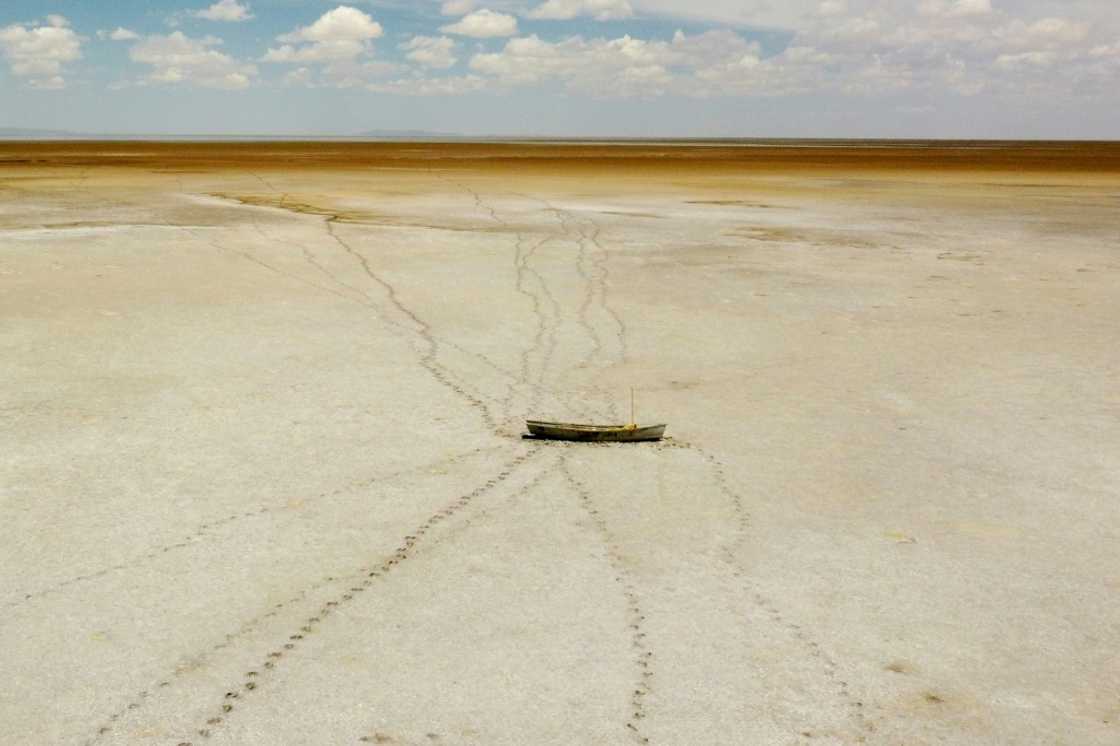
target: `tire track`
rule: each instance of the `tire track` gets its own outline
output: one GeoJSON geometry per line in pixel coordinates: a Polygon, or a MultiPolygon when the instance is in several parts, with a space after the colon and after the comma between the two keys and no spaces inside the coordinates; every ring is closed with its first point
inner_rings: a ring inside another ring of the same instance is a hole
{"type": "MultiPolygon", "coordinates": [[[[575,405],[557,392],[557,387],[546,384],[545,379],[552,366],[552,362],[559,344],[557,331],[565,319],[562,307],[542,275],[528,264],[528,259],[550,241],[543,241],[521,256],[524,239],[522,233],[517,232],[518,244],[515,248],[515,266],[517,270],[517,290],[522,293],[524,272],[528,271],[535,275],[542,292],[552,307],[554,323],[548,326],[541,312],[541,298],[530,293],[530,301],[538,320],[538,328],[547,326],[548,330],[535,338],[547,336],[547,346],[542,356],[537,380],[538,390],[551,390],[559,403],[590,418],[595,418],[594,410],[583,398],[575,405]]],[[[577,245],[576,272],[584,286],[582,302],[576,313],[577,323],[588,337],[591,347],[579,367],[587,367],[594,358],[601,356],[603,347],[601,337],[587,316],[596,296],[595,281],[587,268],[589,237],[571,214],[542,198],[519,194],[517,195],[538,202],[557,219],[563,236],[577,245]]],[[[465,191],[472,196],[477,208],[487,213],[491,220],[508,229],[509,223],[500,217],[498,211],[484,200],[479,192],[466,185],[441,177],[444,181],[465,191]]],[[[609,418],[619,419],[617,404],[611,396],[600,388],[595,390],[603,398],[609,418]]],[[[527,357],[538,350],[531,348],[523,354],[527,357]]],[[[530,402],[530,409],[539,405],[539,399],[530,402]]]]}
{"type": "MultiPolygon", "coordinates": [[[[596,278],[588,268],[588,248],[589,240],[584,227],[576,223],[578,252],[576,263],[577,272],[584,285],[583,297],[577,311],[578,322],[587,335],[591,343],[591,347],[577,367],[585,368],[591,365],[593,361],[602,357],[603,349],[603,343],[598,331],[590,321],[589,313],[595,299],[596,291],[596,278]]],[[[569,213],[565,213],[569,222],[574,222],[569,213]]]]}
{"type": "MultiPolygon", "coordinates": [[[[540,373],[535,384],[531,379],[530,365],[532,356],[539,352],[545,337],[549,336],[552,349],[556,346],[555,324],[550,325],[543,311],[542,294],[551,302],[555,318],[559,321],[559,306],[543,275],[531,266],[530,261],[537,251],[554,240],[554,236],[546,236],[527,249],[528,238],[523,231],[515,230],[515,247],[513,260],[515,273],[515,290],[528,299],[537,327],[532,342],[520,352],[520,381],[510,383],[503,405],[507,419],[513,417],[512,405],[518,383],[533,392],[528,403],[529,410],[534,410],[541,405],[541,394],[548,392],[562,405],[566,404],[557,392],[549,392],[544,382],[544,375],[548,368],[547,357],[542,360],[540,373]],[[542,295],[527,290],[526,275],[532,275],[542,295]]],[[[467,192],[472,198],[477,209],[486,213],[492,221],[508,230],[511,225],[501,217],[497,209],[483,199],[481,193],[467,185],[453,181],[445,177],[439,177],[444,181],[467,192]]]]}
{"type": "Polygon", "coordinates": [[[550,202],[542,199],[542,203],[546,205],[546,209],[553,213],[559,221],[561,229],[577,248],[575,270],[583,286],[580,305],[576,308],[576,322],[588,338],[591,348],[576,367],[585,367],[602,352],[602,341],[597,331],[589,321],[588,313],[594,298],[594,282],[587,268],[588,256],[588,240],[584,230],[569,211],[557,207],[550,202]]]}
{"type": "Polygon", "coordinates": [[[551,361],[559,344],[558,330],[563,318],[562,308],[543,273],[534,267],[531,262],[540,250],[555,240],[555,236],[548,236],[514,258],[516,275],[515,290],[530,299],[537,325],[537,330],[530,346],[521,352],[521,374],[524,385],[535,393],[528,403],[528,409],[535,412],[542,404],[542,394],[547,394],[562,407],[572,408],[572,402],[557,389],[546,382],[546,376],[551,367],[551,361]],[[540,355],[539,369],[534,379],[531,369],[532,357],[540,355]],[[530,291],[526,283],[526,276],[531,278],[537,290],[530,291]],[[544,312],[547,304],[549,314],[544,312]]]}
{"type": "MultiPolygon", "coordinates": [[[[594,328],[589,318],[593,305],[603,317],[612,319],[617,328],[614,335],[618,345],[618,363],[625,363],[628,356],[625,327],[620,317],[607,302],[609,270],[607,266],[609,255],[600,240],[601,229],[598,223],[590,216],[585,216],[586,225],[581,225],[580,230],[581,240],[594,246],[596,250],[588,253],[591,269],[586,273],[587,287],[582,314],[587,324],[594,328]]],[[[610,416],[616,423],[622,420],[616,398],[600,387],[592,387],[603,399],[610,416]]],[[[601,338],[596,330],[595,340],[596,344],[591,352],[584,360],[580,367],[588,367],[598,358],[604,357],[604,346],[601,338]]]]}
{"type": "MultiPolygon", "coordinates": [[[[250,222],[254,229],[261,237],[270,242],[284,244],[299,250],[308,264],[327,279],[342,289],[354,293],[353,297],[343,293],[334,293],[373,311],[383,323],[405,334],[413,333],[408,326],[387,316],[377,304],[376,299],[366,291],[343,280],[325,266],[305,244],[275,236],[265,231],[257,219],[250,222]]],[[[499,365],[486,356],[468,349],[433,332],[440,343],[478,361],[508,379],[516,380],[516,374],[499,365]]],[[[312,284],[313,288],[321,286],[312,284]]]]}
{"type": "MultiPolygon", "coordinates": [[[[575,269],[582,286],[581,301],[576,313],[576,322],[588,340],[590,347],[577,364],[577,368],[586,369],[592,367],[593,363],[604,358],[603,336],[591,321],[592,307],[599,308],[603,315],[612,317],[621,329],[625,329],[618,314],[606,305],[607,253],[599,238],[601,230],[593,219],[587,217],[586,224],[580,222],[570,211],[559,207],[547,200],[537,197],[537,201],[556,217],[564,234],[578,247],[575,269]],[[591,252],[588,246],[594,246],[597,251],[591,252]]],[[[616,398],[600,386],[593,386],[589,389],[600,396],[603,409],[597,413],[594,407],[586,406],[583,410],[587,417],[602,416],[619,423],[622,419],[616,398]]],[[[614,336],[621,337],[619,362],[625,362],[628,353],[622,332],[616,331],[614,336]]]]}
{"type": "Polygon", "coordinates": [[[70,189],[75,192],[80,191],[85,188],[88,182],[90,168],[84,167],[85,168],[80,168],[78,174],[69,180],[71,183],[70,189]]]}
{"type": "Polygon", "coordinates": [[[357,261],[367,276],[384,290],[391,305],[412,322],[417,327],[414,331],[421,339],[426,348],[419,361],[420,365],[438,382],[474,408],[488,429],[495,433],[501,432],[489,405],[479,395],[468,391],[454,379],[454,375],[439,362],[440,342],[433,334],[431,326],[400,300],[397,289],[374,271],[366,257],[338,235],[335,228],[340,216],[332,216],[325,221],[326,230],[332,239],[357,261]]]}
{"type": "MultiPolygon", "coordinates": [[[[554,368],[552,363],[559,346],[559,330],[564,324],[566,316],[560,303],[545,280],[543,275],[534,271],[541,287],[542,292],[549,302],[554,320],[547,334],[547,344],[542,355],[537,379],[539,384],[553,390],[560,391],[559,382],[563,381],[566,375],[560,376],[557,383],[545,384],[546,375],[554,368]]],[[[576,264],[577,275],[585,276],[583,265],[583,255],[586,247],[582,239],[574,239],[570,226],[571,220],[569,214],[559,209],[546,199],[534,196],[520,195],[537,202],[542,205],[543,210],[553,215],[559,226],[561,235],[567,240],[577,244],[579,251],[576,264]]],[[[569,398],[563,397],[559,400],[574,412],[580,412],[582,416],[594,418],[592,411],[585,398],[577,398],[575,405],[569,398]]],[[[582,318],[577,310],[577,325],[582,318]]]]}
{"type": "MultiPolygon", "coordinates": [[[[247,672],[241,681],[226,691],[211,717],[197,727],[190,738],[208,738],[226,722],[240,702],[247,699],[270,680],[268,674],[280,666],[286,654],[298,648],[301,641],[328,623],[330,616],[353,601],[379,581],[383,581],[402,563],[416,555],[426,534],[467,508],[479,498],[491,492],[518,471],[529,461],[541,453],[537,448],[518,456],[506,463],[501,471],[482,485],[454,500],[435,513],[404,537],[395,552],[358,569],[355,574],[362,579],[324,603],[282,642],[277,642],[257,667],[247,672]]],[[[193,746],[193,740],[183,739],[178,746],[193,746]]],[[[444,539],[437,539],[432,543],[439,543],[444,539]]]]}
{"type": "MultiPolygon", "coordinates": [[[[406,324],[394,323],[382,314],[376,304],[362,304],[376,311],[383,320],[418,337],[424,349],[420,354],[419,364],[440,384],[471,406],[481,418],[487,429],[496,434],[501,434],[495,418],[487,401],[488,397],[477,391],[472,391],[449,369],[439,361],[442,340],[434,334],[431,326],[401,300],[395,286],[375,272],[367,257],[339,234],[337,226],[345,221],[345,215],[328,209],[305,206],[300,209],[284,208],[282,198],[278,208],[301,215],[314,215],[322,218],[326,234],[349,256],[354,259],[367,277],[380,287],[392,307],[411,323],[406,324]]],[[[345,294],[272,267],[248,252],[237,251],[243,256],[276,272],[298,279],[340,297],[357,300],[345,294]]],[[[352,290],[356,290],[320,266],[318,262],[312,261],[312,266],[316,266],[336,283],[352,290]]],[[[276,193],[276,189],[266,181],[254,174],[257,179],[276,193]]],[[[307,249],[300,248],[307,260],[307,249]]],[[[500,366],[488,361],[494,367],[500,370],[500,366]]],[[[217,198],[229,199],[218,194],[217,198]]]]}
{"type": "MultiPolygon", "coordinates": [[[[470,351],[455,343],[442,339],[429,325],[401,303],[393,286],[373,272],[367,259],[341,238],[335,229],[336,224],[342,222],[342,216],[338,214],[331,214],[326,219],[327,228],[332,238],[357,260],[366,274],[383,288],[388,295],[391,303],[420,327],[422,336],[428,344],[432,354],[428,361],[440,367],[448,377],[453,377],[452,372],[439,364],[438,359],[441,345],[445,345],[477,358],[493,369],[512,379],[517,378],[512,373],[496,363],[484,354],[470,351]]],[[[493,220],[503,226],[507,225],[494,210],[484,203],[480,195],[464,185],[460,185],[472,194],[477,207],[487,211],[493,220]]],[[[493,431],[498,432],[497,421],[489,407],[483,404],[484,420],[493,431]]],[[[477,401],[491,398],[476,390],[473,395],[477,401]]],[[[461,388],[467,385],[460,379],[457,385],[461,388]]],[[[438,177],[453,184],[444,176],[438,177]]]]}
{"type": "Polygon", "coordinates": [[[277,275],[291,279],[350,302],[357,302],[379,313],[377,306],[371,303],[364,303],[352,297],[333,288],[322,285],[299,275],[286,271],[266,262],[250,252],[229,247],[190,228],[180,226],[180,230],[189,234],[197,240],[223,252],[233,254],[251,262],[277,275]]]}
{"type": "MultiPolygon", "coordinates": [[[[605,291],[605,283],[602,262],[602,251],[594,237],[598,227],[593,224],[590,232],[580,226],[581,240],[600,249],[596,252],[588,252],[591,268],[588,273],[587,292],[585,299],[586,307],[583,314],[588,324],[594,327],[590,320],[591,306],[596,306],[603,312],[607,311],[604,303],[605,291]]],[[[611,420],[617,424],[623,419],[619,413],[617,402],[605,389],[597,385],[591,387],[602,399],[611,420]]],[[[596,360],[605,357],[602,339],[596,330],[595,338],[596,346],[580,367],[592,367],[596,360]]],[[[604,362],[599,362],[597,367],[603,367],[604,362]]]]}
{"type": "Polygon", "coordinates": [[[636,678],[629,699],[630,711],[625,727],[632,741],[639,744],[646,744],[650,742],[644,731],[643,722],[647,716],[645,705],[646,698],[650,692],[654,676],[652,665],[653,653],[648,647],[644,625],[645,617],[635,583],[617,544],[616,538],[600,512],[589,489],[573,475],[569,465],[567,454],[562,452],[560,459],[561,472],[578,499],[581,507],[593,523],[605,546],[610,564],[615,574],[615,581],[619,586],[626,601],[629,634],[633,653],[636,678]]]}
{"type": "MultiPolygon", "coordinates": [[[[262,260],[251,252],[232,248],[201,235],[188,228],[181,228],[197,239],[219,250],[235,254],[272,272],[325,292],[347,301],[357,303],[371,310],[387,325],[420,336],[422,340],[429,341],[428,350],[420,356],[420,365],[439,383],[467,401],[477,412],[491,433],[500,434],[487,405],[479,395],[468,392],[445,367],[434,361],[434,357],[439,351],[439,343],[428,327],[411,328],[387,317],[379,306],[372,302],[365,302],[346,293],[279,268],[262,260]]],[[[329,235],[360,262],[368,275],[372,271],[364,257],[349,249],[347,244],[336,235],[331,227],[333,223],[329,219],[326,224],[329,235]]],[[[405,308],[396,297],[394,288],[390,300],[397,308],[405,308]]],[[[387,289],[393,286],[371,274],[381,286],[387,289]]],[[[416,320],[416,315],[406,310],[404,315],[416,320]]]]}
{"type": "Polygon", "coordinates": [[[404,330],[404,326],[387,317],[365,291],[344,281],[319,261],[310,248],[303,244],[267,233],[255,218],[250,223],[261,238],[269,242],[283,244],[299,250],[306,263],[330,282],[342,289],[354,294],[353,301],[376,312],[380,319],[385,323],[404,330]]]}
{"type": "Polygon", "coordinates": [[[531,382],[531,357],[542,347],[548,326],[543,310],[541,297],[537,294],[529,291],[526,286],[526,275],[531,271],[528,267],[528,256],[552,240],[550,236],[540,240],[529,250],[525,250],[526,238],[518,232],[514,259],[515,273],[515,291],[528,300],[536,325],[536,331],[530,343],[522,348],[520,354],[519,380],[509,382],[506,395],[502,404],[507,420],[513,416],[513,402],[518,392],[518,386],[529,388],[532,392],[528,405],[528,410],[534,410],[539,404],[542,384],[531,382]]]}
{"type": "MultiPolygon", "coordinates": [[[[60,593],[73,586],[108,576],[115,573],[139,568],[168,554],[191,547],[200,546],[209,540],[218,540],[213,531],[243,520],[280,513],[289,509],[285,506],[260,504],[247,510],[240,510],[218,517],[212,518],[196,526],[179,541],[159,546],[119,563],[101,568],[95,571],[72,577],[37,591],[26,592],[20,597],[5,603],[2,609],[7,611],[34,601],[60,593]]],[[[379,482],[389,482],[425,470],[459,463],[476,455],[499,450],[501,445],[485,448],[480,448],[406,469],[362,479],[305,500],[305,504],[333,498],[357,490],[370,487],[379,482]]]]}
{"type": "Polygon", "coordinates": [[[251,176],[262,184],[273,193],[281,195],[278,202],[281,204],[287,199],[287,194],[278,189],[271,183],[255,172],[250,172],[251,176]]]}
{"type": "MultiPolygon", "coordinates": [[[[544,276],[530,262],[539,250],[555,240],[557,236],[547,236],[527,249],[528,239],[523,231],[512,229],[516,239],[514,249],[515,290],[528,299],[537,324],[537,330],[529,346],[520,352],[520,379],[509,384],[502,405],[507,421],[515,418],[512,404],[518,383],[531,392],[527,404],[531,412],[541,407],[543,397],[551,398],[562,407],[577,409],[570,400],[553,387],[546,384],[545,379],[558,344],[557,329],[563,318],[562,308],[544,276]],[[540,369],[535,381],[531,372],[531,358],[541,352],[543,346],[545,350],[541,356],[540,369]],[[538,292],[529,291],[526,281],[527,274],[534,279],[538,292]],[[551,323],[544,311],[546,300],[553,317],[551,323]]],[[[480,192],[463,183],[454,181],[444,176],[438,176],[444,182],[467,193],[474,201],[476,209],[486,213],[490,220],[509,231],[512,225],[502,217],[497,209],[483,198],[480,192]]],[[[545,203],[538,198],[518,193],[512,195],[528,200],[545,203]]]]}
{"type": "Polygon", "coordinates": [[[586,219],[592,224],[593,230],[589,239],[596,249],[598,258],[595,260],[597,279],[599,286],[599,302],[604,313],[611,317],[617,327],[617,332],[616,336],[619,349],[619,362],[625,364],[629,358],[628,328],[618,312],[614,309],[609,300],[610,272],[609,264],[610,256],[609,252],[601,242],[602,226],[589,215],[586,219]]]}
{"type": "Polygon", "coordinates": [[[838,702],[848,711],[849,717],[859,731],[855,741],[862,744],[878,729],[867,714],[864,702],[850,691],[848,682],[840,678],[838,662],[800,625],[787,620],[771,597],[761,591],[756,583],[750,579],[748,570],[738,555],[747,542],[752,520],[742,495],[732,488],[727,478],[725,463],[711,452],[698,445],[682,441],[664,441],[654,447],[660,450],[680,450],[696,454],[709,468],[716,486],[731,505],[735,519],[735,538],[720,549],[732,575],[744,589],[747,597],[769,620],[773,626],[783,629],[795,640],[809,658],[816,662],[838,702]]]}
{"type": "MultiPolygon", "coordinates": [[[[529,264],[536,252],[556,237],[548,237],[525,250],[526,236],[516,231],[515,258],[518,274],[518,291],[528,296],[538,320],[538,332],[531,347],[524,353],[520,376],[495,363],[486,356],[466,349],[435,334],[432,327],[402,302],[394,286],[376,273],[365,256],[339,234],[337,226],[345,222],[345,216],[323,208],[292,210],[298,214],[313,214],[323,218],[328,234],[383,291],[392,306],[412,323],[403,324],[388,317],[374,304],[299,277],[268,264],[248,252],[237,253],[271,270],[359,303],[378,313],[382,321],[406,332],[420,337],[424,345],[420,363],[436,380],[475,407],[491,432],[500,433],[499,418],[508,422],[514,418],[512,403],[519,383],[531,392],[530,409],[539,407],[542,396],[549,396],[571,409],[581,409],[588,417],[594,417],[593,410],[583,399],[575,405],[545,381],[559,344],[557,330],[564,317],[562,307],[543,275],[529,264]],[[507,378],[507,394],[502,400],[492,398],[469,386],[440,360],[443,345],[478,359],[507,378]],[[527,360],[535,353],[539,337],[546,342],[536,382],[526,375],[527,360]],[[525,289],[524,274],[533,276],[552,312],[553,322],[546,321],[541,297],[525,289]]],[[[579,246],[576,269],[585,287],[583,301],[577,314],[578,322],[590,341],[592,348],[581,363],[585,368],[603,349],[601,336],[588,319],[588,312],[597,297],[603,302],[606,289],[596,289],[603,271],[590,271],[588,246],[597,236],[589,236],[570,213],[541,198],[534,198],[556,217],[564,235],[579,246]]],[[[439,178],[470,195],[476,207],[497,224],[508,229],[510,225],[480,192],[440,175],[439,178]]],[[[300,249],[308,263],[335,284],[372,301],[368,293],[343,281],[313,257],[304,245],[277,239],[300,249]]],[[[617,404],[603,389],[594,389],[603,399],[610,418],[619,419],[617,404]]],[[[255,175],[265,186],[278,193],[272,184],[255,175]]],[[[267,235],[254,220],[254,228],[263,236],[267,235]]]]}

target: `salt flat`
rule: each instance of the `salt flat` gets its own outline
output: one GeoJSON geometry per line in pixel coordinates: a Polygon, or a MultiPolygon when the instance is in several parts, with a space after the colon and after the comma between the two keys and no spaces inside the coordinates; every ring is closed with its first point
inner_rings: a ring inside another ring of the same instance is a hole
{"type": "Polygon", "coordinates": [[[1115,744],[1120,737],[1120,147],[763,148],[579,145],[136,144],[0,145],[0,744],[1115,744]],[[669,422],[672,439],[658,445],[569,447],[520,440],[524,418],[624,421],[634,386],[641,420],[669,422]]]}

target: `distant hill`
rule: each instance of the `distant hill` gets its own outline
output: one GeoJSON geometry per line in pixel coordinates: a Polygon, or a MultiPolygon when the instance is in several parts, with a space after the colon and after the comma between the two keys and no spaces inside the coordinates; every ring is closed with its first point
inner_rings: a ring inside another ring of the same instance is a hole
{"type": "Polygon", "coordinates": [[[42,129],[0,127],[0,140],[178,140],[201,141],[241,140],[293,141],[308,140],[341,140],[364,139],[389,140],[435,140],[462,139],[464,135],[415,130],[374,130],[351,135],[321,135],[303,134],[281,135],[203,135],[179,134],[111,133],[95,133],[42,129]]]}
{"type": "Polygon", "coordinates": [[[420,130],[373,130],[355,135],[354,137],[365,139],[386,139],[403,140],[462,139],[464,135],[420,130]]]}
{"type": "Polygon", "coordinates": [[[80,133],[55,130],[10,128],[0,128],[0,139],[20,139],[24,140],[45,139],[70,139],[82,137],[91,137],[80,133]]]}

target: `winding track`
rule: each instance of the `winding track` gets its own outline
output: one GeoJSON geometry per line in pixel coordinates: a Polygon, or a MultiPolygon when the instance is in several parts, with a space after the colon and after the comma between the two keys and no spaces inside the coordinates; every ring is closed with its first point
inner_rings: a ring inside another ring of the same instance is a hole
{"type": "MultiPolygon", "coordinates": [[[[218,513],[208,517],[175,542],[160,544],[119,563],[106,566],[90,572],[74,576],[37,590],[17,593],[15,598],[6,602],[2,609],[6,610],[62,592],[73,586],[106,577],[114,573],[137,569],[167,554],[188,548],[201,547],[209,542],[220,540],[217,530],[243,521],[292,510],[286,500],[282,502],[275,501],[263,502],[244,510],[218,513]]],[[[499,446],[479,448],[432,461],[427,463],[354,481],[302,500],[303,504],[326,500],[356,491],[390,483],[400,478],[435,468],[454,465],[474,455],[497,451],[499,446]]]]}
{"type": "MultiPolygon", "coordinates": [[[[208,738],[231,717],[234,710],[242,705],[242,697],[247,704],[250,696],[258,696],[257,690],[268,684],[272,672],[282,665],[285,654],[294,650],[305,637],[321,630],[329,624],[329,617],[342,608],[352,603],[368,590],[373,590],[376,583],[384,581],[396,568],[416,555],[425,545],[425,537],[430,533],[436,533],[439,526],[453,519],[479,499],[489,494],[515,474],[529,461],[539,454],[534,450],[530,450],[509,461],[502,470],[482,484],[452,501],[430,516],[402,538],[399,546],[390,554],[386,553],[355,570],[351,577],[361,578],[354,584],[342,589],[304,620],[283,640],[277,640],[273,648],[255,669],[245,673],[244,680],[231,685],[221,697],[212,716],[196,727],[194,736],[208,738]]],[[[189,740],[179,741],[184,746],[192,746],[189,740]]],[[[441,540],[438,536],[433,540],[427,540],[428,545],[441,540]]]]}
{"type": "Polygon", "coordinates": [[[628,568],[626,558],[620,551],[610,526],[601,513],[591,489],[574,475],[566,456],[561,455],[561,469],[565,480],[575,494],[603,543],[617,583],[625,602],[627,625],[633,654],[634,676],[633,690],[629,699],[630,711],[625,726],[634,742],[646,745],[651,741],[646,734],[643,721],[646,716],[646,700],[650,692],[654,677],[654,653],[649,648],[641,597],[635,578],[628,568]]]}
{"type": "MultiPolygon", "coordinates": [[[[446,340],[378,269],[349,232],[361,227],[326,209],[304,217],[322,222],[324,245],[280,241],[299,250],[315,279],[284,269],[254,253],[184,228],[218,250],[231,252],[267,270],[364,307],[389,330],[412,338],[416,365],[476,414],[487,432],[501,437],[504,425],[522,416],[517,406],[540,407],[543,396],[565,401],[566,368],[555,374],[557,360],[573,361],[576,367],[627,362],[629,355],[628,326],[609,300],[610,255],[605,246],[602,228],[589,213],[581,216],[534,196],[556,220],[558,230],[534,239],[513,225],[477,189],[445,180],[468,193],[476,209],[513,238],[514,293],[523,298],[535,321],[533,336],[523,345],[515,371],[446,340]],[[506,379],[506,395],[490,397],[469,384],[448,349],[480,359],[506,379]],[[373,293],[319,259],[332,246],[377,293],[373,293]],[[578,279],[579,291],[572,305],[548,280],[561,270],[578,279]],[[560,349],[560,328],[570,321],[580,331],[582,352],[560,349]],[[535,264],[545,250],[553,263],[550,272],[535,264]]],[[[652,742],[646,723],[657,659],[645,627],[642,581],[628,570],[631,561],[618,546],[613,528],[597,505],[595,489],[576,476],[564,450],[555,460],[539,458],[548,448],[529,445],[487,481],[452,499],[406,534],[393,552],[371,547],[371,557],[350,572],[290,590],[285,599],[245,622],[210,649],[195,653],[200,662],[238,644],[267,620],[298,612],[300,603],[318,591],[330,591],[331,599],[298,620],[253,669],[214,696],[213,712],[176,743],[191,745],[214,734],[269,689],[273,674],[309,634],[330,634],[330,617],[341,607],[355,603],[389,577],[394,569],[440,539],[440,527],[464,514],[515,475],[529,469],[528,484],[513,496],[524,495],[557,469],[606,548],[625,609],[633,663],[633,687],[627,695],[629,710],[620,728],[635,744],[652,742]],[[535,475],[531,465],[544,461],[535,475]]],[[[837,698],[849,708],[861,742],[874,733],[874,726],[839,674],[836,662],[801,626],[788,621],[777,605],[754,586],[740,552],[749,539],[750,520],[745,498],[729,484],[724,463],[705,447],[677,441],[654,447],[656,451],[681,451],[695,456],[697,466],[708,472],[735,518],[734,540],[722,549],[728,567],[755,606],[743,614],[744,624],[766,623],[798,639],[807,658],[817,661],[823,675],[833,684],[837,698]]],[[[15,604],[63,592],[71,586],[135,568],[161,554],[200,544],[220,528],[280,508],[264,503],[254,509],[213,517],[190,532],[185,540],[149,550],[130,561],[27,594],[15,604]]],[[[112,734],[120,721],[138,715],[150,700],[169,687],[178,674],[171,671],[109,715],[83,743],[93,746],[112,734]]],[[[593,417],[618,417],[613,397],[598,388],[596,400],[586,398],[581,413],[593,417]]],[[[395,478],[391,473],[321,493],[315,499],[325,499],[349,490],[374,488],[377,482],[395,478]]],[[[291,195],[255,173],[254,178],[279,197],[277,206],[295,214],[307,212],[284,206],[291,195]]],[[[476,522],[512,509],[517,502],[512,499],[496,507],[475,510],[476,522]]],[[[480,448],[436,463],[452,466],[469,455],[503,447],[480,448]]],[[[255,220],[252,227],[262,236],[270,235],[255,220]]]]}

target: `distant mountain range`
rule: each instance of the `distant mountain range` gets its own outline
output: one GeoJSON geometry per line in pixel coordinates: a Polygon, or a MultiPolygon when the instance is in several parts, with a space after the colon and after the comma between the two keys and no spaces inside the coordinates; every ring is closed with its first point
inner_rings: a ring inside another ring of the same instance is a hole
{"type": "Polygon", "coordinates": [[[465,136],[461,134],[434,132],[419,130],[373,130],[355,135],[355,137],[366,139],[417,139],[421,140],[436,139],[444,140],[449,139],[463,139],[465,136]]]}
{"type": "Polygon", "coordinates": [[[278,141],[311,140],[443,140],[465,139],[464,135],[459,134],[431,132],[422,130],[375,130],[349,135],[322,135],[302,134],[280,135],[204,135],[182,134],[114,133],[95,133],[59,130],[0,127],[0,140],[195,140],[199,141],[238,140],[273,140],[278,141]]]}
{"type": "Polygon", "coordinates": [[[298,134],[275,135],[249,134],[200,135],[196,134],[104,133],[28,128],[0,127],[0,141],[38,140],[71,141],[80,140],[103,141],[292,142],[306,141],[315,142],[376,141],[396,142],[417,141],[588,143],[703,144],[719,144],[753,146],[783,145],[794,147],[841,147],[870,144],[882,147],[936,147],[975,148],[1010,147],[1028,144],[1048,143],[1055,146],[1081,142],[1074,140],[1039,141],[991,140],[946,140],[813,138],[661,137],[594,136],[518,135],[470,135],[419,130],[372,130],[359,133],[334,135],[298,134]]]}
{"type": "Polygon", "coordinates": [[[8,128],[0,128],[0,139],[60,139],[77,137],[78,133],[51,130],[8,128]]]}

